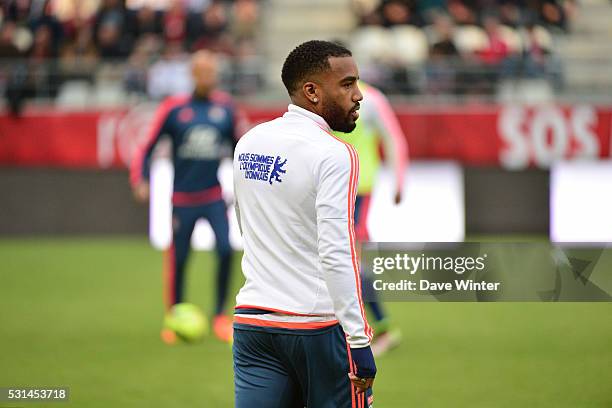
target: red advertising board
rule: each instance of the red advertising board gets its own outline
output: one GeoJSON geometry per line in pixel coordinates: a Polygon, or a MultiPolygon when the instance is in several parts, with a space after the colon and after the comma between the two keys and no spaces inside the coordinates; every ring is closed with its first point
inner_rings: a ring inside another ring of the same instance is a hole
{"type": "MultiPolygon", "coordinates": [[[[411,158],[420,159],[449,159],[472,165],[490,165],[518,169],[535,166],[546,168],[554,161],[561,159],[590,159],[611,158],[610,148],[612,129],[612,107],[599,107],[587,105],[563,106],[550,105],[533,107],[512,105],[508,106],[451,107],[426,107],[400,106],[395,109],[407,139],[411,158]]],[[[146,136],[155,106],[144,104],[125,110],[74,112],[47,110],[28,111],[21,119],[0,115],[0,166],[45,166],[87,168],[125,167],[129,161],[134,149],[146,136]]],[[[283,113],[284,107],[273,108],[244,107],[251,125],[273,118],[283,113]]]]}

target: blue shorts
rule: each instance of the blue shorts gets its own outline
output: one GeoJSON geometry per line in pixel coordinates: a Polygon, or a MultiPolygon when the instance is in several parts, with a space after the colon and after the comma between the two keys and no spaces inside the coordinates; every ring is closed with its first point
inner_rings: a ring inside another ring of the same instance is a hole
{"type": "Polygon", "coordinates": [[[344,332],[338,324],[323,329],[297,330],[258,327],[235,323],[233,348],[235,385],[235,408],[301,408],[305,407],[322,408],[368,408],[372,402],[372,393],[371,389],[365,394],[357,395],[348,378],[349,368],[348,349],[344,332]]]}

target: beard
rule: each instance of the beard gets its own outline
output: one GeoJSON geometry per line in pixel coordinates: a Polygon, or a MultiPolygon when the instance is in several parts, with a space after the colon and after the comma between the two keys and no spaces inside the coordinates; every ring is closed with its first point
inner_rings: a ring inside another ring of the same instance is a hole
{"type": "Polygon", "coordinates": [[[322,109],[322,116],[326,121],[332,130],[341,132],[345,133],[349,133],[353,131],[356,126],[356,122],[352,119],[351,115],[351,111],[345,112],[344,109],[334,102],[330,102],[329,104],[323,104],[322,109]]]}

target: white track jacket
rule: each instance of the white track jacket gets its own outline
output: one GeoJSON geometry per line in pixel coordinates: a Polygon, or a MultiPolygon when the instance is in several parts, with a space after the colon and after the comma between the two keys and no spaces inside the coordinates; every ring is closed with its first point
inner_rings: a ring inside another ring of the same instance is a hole
{"type": "Polygon", "coordinates": [[[233,164],[237,215],[244,242],[242,269],[247,281],[238,294],[235,319],[236,323],[295,329],[308,329],[325,327],[339,322],[347,335],[347,341],[352,348],[369,346],[373,332],[368,324],[362,302],[359,264],[353,225],[355,200],[359,169],[357,153],[350,145],[333,136],[329,127],[323,118],[309,111],[294,105],[289,105],[288,111],[281,117],[254,127],[241,138],[236,147],[233,164]],[[271,314],[240,314],[240,309],[267,309],[271,314]]]}

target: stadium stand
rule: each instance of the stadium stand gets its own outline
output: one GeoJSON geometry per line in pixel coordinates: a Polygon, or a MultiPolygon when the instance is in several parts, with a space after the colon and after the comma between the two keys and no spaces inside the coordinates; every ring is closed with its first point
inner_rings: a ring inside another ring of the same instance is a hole
{"type": "Polygon", "coordinates": [[[545,101],[553,99],[604,101],[609,99],[612,82],[609,73],[612,68],[612,4],[606,0],[535,0],[531,1],[481,0],[292,0],[82,0],[6,0],[0,9],[0,89],[12,110],[19,111],[26,100],[45,103],[50,100],[63,107],[104,107],[163,97],[189,88],[190,84],[171,74],[184,72],[187,53],[200,48],[214,49],[223,55],[223,88],[243,97],[277,100],[283,93],[278,77],[278,67],[292,46],[313,36],[313,26],[319,38],[342,40],[350,44],[360,65],[362,77],[396,98],[421,101],[423,97],[454,99],[462,98],[504,101],[545,101]]]}
{"type": "Polygon", "coordinates": [[[166,73],[180,68],[189,52],[204,48],[215,50],[224,56],[224,79],[227,89],[237,94],[251,93],[259,87],[261,70],[256,51],[256,42],[260,17],[260,4],[257,0],[213,1],[193,0],[185,3],[181,0],[159,1],[91,0],[8,0],[0,5],[0,63],[2,67],[2,87],[14,110],[19,110],[24,98],[45,99],[60,97],[57,103],[82,105],[83,92],[94,93],[85,97],[88,102],[105,106],[121,103],[127,95],[160,98],[177,90],[183,90],[189,86],[165,89],[148,84],[155,81],[156,70],[166,73]]]}

